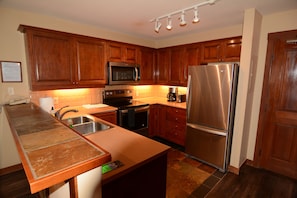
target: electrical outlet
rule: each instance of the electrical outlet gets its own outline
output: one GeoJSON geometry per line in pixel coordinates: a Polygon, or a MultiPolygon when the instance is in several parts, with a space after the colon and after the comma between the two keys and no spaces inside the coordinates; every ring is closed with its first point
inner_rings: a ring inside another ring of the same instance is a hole
{"type": "Polygon", "coordinates": [[[8,87],[8,94],[9,96],[14,95],[14,88],[12,87],[8,87]]]}

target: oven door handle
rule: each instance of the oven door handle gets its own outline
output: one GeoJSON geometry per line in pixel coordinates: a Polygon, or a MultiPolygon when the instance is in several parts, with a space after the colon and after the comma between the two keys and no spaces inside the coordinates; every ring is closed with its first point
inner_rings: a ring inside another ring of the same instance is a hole
{"type": "Polygon", "coordinates": [[[118,110],[122,113],[128,113],[128,110],[134,110],[136,112],[147,111],[149,108],[149,106],[144,106],[146,107],[137,107],[128,109],[118,110]]]}

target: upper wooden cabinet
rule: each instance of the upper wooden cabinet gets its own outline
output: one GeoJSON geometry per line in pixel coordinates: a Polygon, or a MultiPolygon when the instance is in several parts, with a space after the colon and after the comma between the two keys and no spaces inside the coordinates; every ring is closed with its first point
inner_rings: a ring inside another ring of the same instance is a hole
{"type": "Polygon", "coordinates": [[[201,63],[218,62],[219,62],[240,61],[241,45],[241,37],[233,37],[235,38],[217,40],[205,42],[202,43],[202,52],[201,63]]]}
{"type": "Polygon", "coordinates": [[[176,46],[178,47],[174,47],[170,48],[170,58],[169,77],[169,84],[172,85],[181,85],[184,77],[184,64],[185,48],[182,46],[176,46]]]}
{"type": "Polygon", "coordinates": [[[201,49],[200,44],[189,44],[185,46],[185,50],[183,66],[182,68],[183,68],[181,80],[181,85],[183,86],[187,86],[188,74],[188,66],[199,65],[200,65],[201,57],[201,49]]]}
{"type": "Polygon", "coordinates": [[[169,80],[169,75],[170,63],[171,55],[170,48],[161,48],[163,49],[158,49],[157,54],[157,60],[156,75],[157,83],[160,84],[168,84],[169,80]]]}
{"type": "Polygon", "coordinates": [[[145,47],[141,47],[139,53],[140,51],[140,56],[139,54],[140,60],[140,76],[141,74],[140,80],[140,84],[154,84],[155,82],[155,68],[156,56],[155,49],[145,47]]]}
{"type": "Polygon", "coordinates": [[[43,90],[69,88],[88,87],[96,87],[104,85],[107,81],[106,69],[105,42],[99,39],[87,37],[39,28],[20,25],[19,30],[25,34],[25,40],[27,55],[30,84],[32,90],[43,90]]]}
{"type": "Polygon", "coordinates": [[[137,46],[123,43],[115,42],[108,42],[107,53],[108,62],[109,61],[120,62],[139,63],[138,59],[138,55],[139,47],[137,46]]]}
{"type": "Polygon", "coordinates": [[[83,38],[76,38],[75,41],[76,52],[74,57],[76,57],[76,62],[75,66],[77,70],[73,73],[77,75],[75,81],[79,86],[90,85],[103,85],[107,83],[106,61],[105,52],[105,42],[101,41],[97,39],[83,38]]]}

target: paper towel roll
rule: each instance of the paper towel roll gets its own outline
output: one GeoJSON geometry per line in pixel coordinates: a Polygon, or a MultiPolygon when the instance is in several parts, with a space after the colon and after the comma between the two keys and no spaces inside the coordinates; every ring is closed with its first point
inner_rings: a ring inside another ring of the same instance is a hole
{"type": "Polygon", "coordinates": [[[54,108],[54,101],[52,97],[42,97],[44,98],[39,98],[40,107],[47,112],[48,112],[50,113],[52,109],[53,106],[54,108]]]}

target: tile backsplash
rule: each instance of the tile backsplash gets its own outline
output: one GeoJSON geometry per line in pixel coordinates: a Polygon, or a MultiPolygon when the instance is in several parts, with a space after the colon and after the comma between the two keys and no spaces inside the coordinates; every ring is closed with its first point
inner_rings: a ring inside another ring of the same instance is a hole
{"type": "MultiPolygon", "coordinates": [[[[67,105],[72,106],[79,106],[85,104],[95,104],[102,103],[102,91],[106,90],[119,89],[133,89],[133,98],[135,99],[151,97],[159,97],[166,98],[168,91],[170,86],[152,85],[144,85],[142,86],[107,86],[104,88],[96,88],[74,89],[57,90],[39,91],[31,91],[30,96],[32,102],[39,105],[39,98],[46,97],[52,97],[54,100],[54,108],[57,109],[67,105]]],[[[178,93],[182,94],[186,94],[186,87],[178,87],[178,93]]]]}

